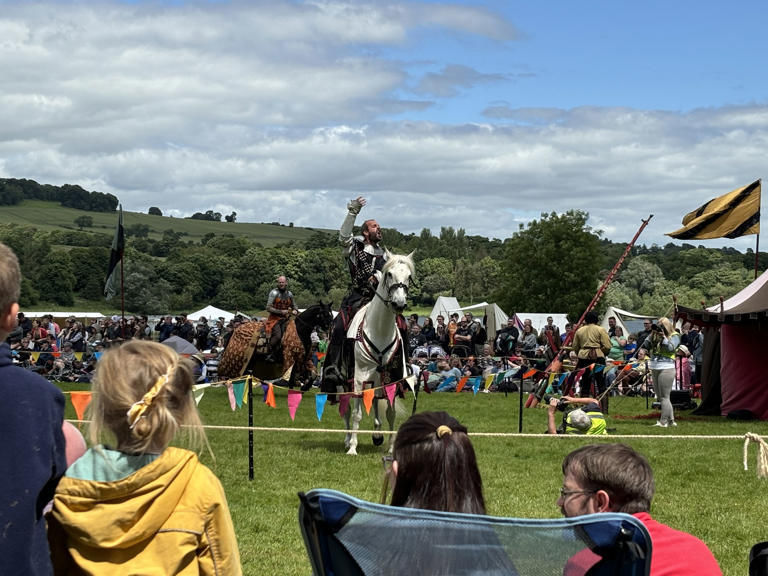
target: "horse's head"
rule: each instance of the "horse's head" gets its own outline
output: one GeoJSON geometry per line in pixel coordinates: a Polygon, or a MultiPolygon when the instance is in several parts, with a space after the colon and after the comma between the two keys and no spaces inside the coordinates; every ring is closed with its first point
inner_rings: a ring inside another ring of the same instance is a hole
{"type": "Polygon", "coordinates": [[[401,313],[407,305],[408,289],[415,273],[415,268],[412,256],[414,254],[402,255],[393,254],[387,251],[387,260],[382,270],[382,279],[377,289],[377,295],[390,305],[396,312],[401,313]]]}
{"type": "Polygon", "coordinates": [[[325,331],[329,330],[334,320],[332,306],[332,301],[325,304],[320,300],[316,324],[318,326],[325,331]]]}

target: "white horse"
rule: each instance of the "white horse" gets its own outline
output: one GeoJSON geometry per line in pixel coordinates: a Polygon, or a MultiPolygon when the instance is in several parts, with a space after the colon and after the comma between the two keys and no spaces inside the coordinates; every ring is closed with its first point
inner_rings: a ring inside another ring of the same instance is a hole
{"type": "MultiPolygon", "coordinates": [[[[347,454],[357,455],[357,433],[362,416],[363,405],[362,394],[364,389],[374,388],[374,430],[380,430],[379,403],[388,399],[381,385],[382,370],[389,372],[389,382],[396,382],[405,378],[407,362],[404,343],[396,324],[396,316],[404,310],[407,300],[409,284],[415,272],[412,255],[397,255],[387,252],[387,261],[382,270],[382,278],[378,285],[374,298],[356,314],[347,331],[347,338],[354,339],[354,395],[344,416],[347,432],[345,445],[348,449],[347,454]],[[401,370],[391,374],[387,368],[394,361],[401,370]]],[[[386,414],[390,430],[394,430],[395,412],[394,406],[387,403],[386,414]]],[[[374,443],[378,445],[384,442],[380,435],[374,434],[374,443]]]]}

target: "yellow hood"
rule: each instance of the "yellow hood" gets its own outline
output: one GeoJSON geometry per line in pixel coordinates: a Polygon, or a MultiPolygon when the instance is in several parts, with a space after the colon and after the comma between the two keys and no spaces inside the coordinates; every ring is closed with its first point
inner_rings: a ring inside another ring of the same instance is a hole
{"type": "Polygon", "coordinates": [[[113,549],[122,549],[134,546],[152,538],[175,510],[198,466],[202,466],[194,453],[177,448],[169,447],[154,461],[126,478],[112,482],[101,482],[65,477],[59,483],[54,500],[53,514],[71,539],[90,547],[113,549]]]}

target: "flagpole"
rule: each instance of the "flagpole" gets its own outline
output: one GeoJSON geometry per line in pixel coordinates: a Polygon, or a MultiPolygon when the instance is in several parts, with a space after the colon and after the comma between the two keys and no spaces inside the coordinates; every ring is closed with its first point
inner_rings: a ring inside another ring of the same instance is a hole
{"type": "Polygon", "coordinates": [[[754,272],[754,277],[756,280],[758,276],[759,256],[759,231],[756,235],[755,259],[754,272]]]}
{"type": "Polygon", "coordinates": [[[121,336],[122,340],[125,340],[125,312],[124,289],[124,252],[121,252],[120,259],[121,286],[121,336]]]}

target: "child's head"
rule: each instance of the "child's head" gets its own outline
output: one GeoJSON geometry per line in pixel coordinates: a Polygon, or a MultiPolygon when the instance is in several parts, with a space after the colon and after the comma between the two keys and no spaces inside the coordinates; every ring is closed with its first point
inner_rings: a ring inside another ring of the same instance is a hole
{"type": "Polygon", "coordinates": [[[393,470],[396,475],[391,504],[396,506],[458,512],[485,514],[485,508],[481,479],[474,450],[467,434],[467,429],[446,412],[422,412],[414,415],[401,425],[396,435],[393,452],[393,470]]]}
{"type": "Polygon", "coordinates": [[[18,309],[18,302],[20,294],[21,275],[19,263],[15,254],[9,247],[0,242],[0,342],[4,341],[9,332],[15,328],[17,319],[18,309]]]}
{"type": "Polygon", "coordinates": [[[93,400],[90,407],[92,418],[90,438],[94,444],[100,443],[103,431],[108,431],[114,434],[118,450],[131,453],[159,453],[170,443],[181,425],[191,426],[191,431],[195,440],[206,441],[192,392],[194,382],[193,367],[189,360],[178,355],[172,348],[155,342],[134,340],[105,352],[98,362],[93,383],[93,400]]]}

